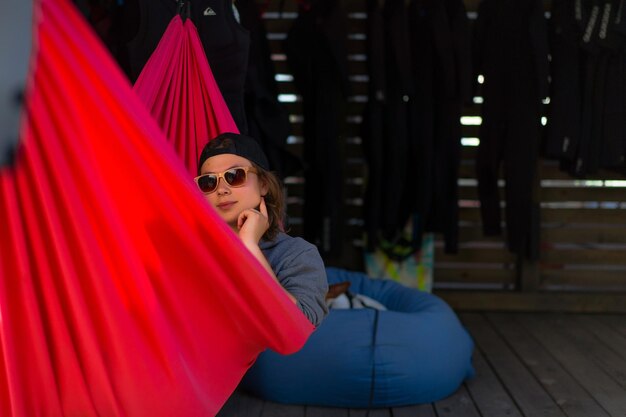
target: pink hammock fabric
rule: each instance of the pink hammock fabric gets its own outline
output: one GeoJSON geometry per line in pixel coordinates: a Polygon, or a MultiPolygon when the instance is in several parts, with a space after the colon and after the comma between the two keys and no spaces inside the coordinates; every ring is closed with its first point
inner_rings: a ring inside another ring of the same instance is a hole
{"type": "Polygon", "coordinates": [[[157,47],[147,62],[135,83],[133,89],[145,104],[193,176],[197,175],[197,161],[203,147],[208,140],[224,132],[239,132],[213,76],[196,28],[189,18],[183,23],[180,16],[176,15],[169,24],[157,47]]]}
{"type": "Polygon", "coordinates": [[[260,351],[268,347],[286,354],[300,349],[314,328],[217,216],[196,189],[183,165],[110,57],[67,0],[41,0],[35,3],[35,48],[16,165],[0,170],[0,221],[3,227],[0,242],[0,415],[4,417],[110,416],[210,416],[216,414],[260,351]]]}

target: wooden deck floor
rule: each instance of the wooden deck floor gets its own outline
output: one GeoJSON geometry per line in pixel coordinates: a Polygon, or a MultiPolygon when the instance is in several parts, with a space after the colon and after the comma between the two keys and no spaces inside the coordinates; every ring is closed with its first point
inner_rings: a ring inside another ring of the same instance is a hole
{"type": "Polygon", "coordinates": [[[453,395],[436,403],[396,408],[364,410],[285,405],[263,401],[240,392],[235,393],[220,412],[219,417],[505,417],[591,417],[626,416],[626,315],[576,315],[554,314],[488,313],[466,313],[459,316],[476,341],[474,363],[477,373],[476,377],[468,381],[453,395]]]}

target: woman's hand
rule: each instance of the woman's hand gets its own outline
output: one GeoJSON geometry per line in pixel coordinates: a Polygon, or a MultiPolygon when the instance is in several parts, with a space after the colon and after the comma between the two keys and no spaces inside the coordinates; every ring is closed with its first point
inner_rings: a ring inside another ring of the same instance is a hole
{"type": "MultiPolygon", "coordinates": [[[[237,223],[238,235],[244,245],[250,252],[260,263],[274,280],[280,284],[278,278],[259,247],[258,243],[263,235],[269,228],[269,219],[267,209],[264,198],[262,196],[258,211],[254,209],[245,210],[239,215],[237,223]]],[[[296,298],[281,286],[291,301],[297,303],[296,298]]]]}
{"type": "Polygon", "coordinates": [[[266,205],[263,197],[261,197],[261,201],[259,205],[259,209],[247,209],[240,213],[237,223],[238,233],[241,240],[246,244],[252,244],[257,245],[263,235],[269,229],[269,219],[266,205]]]}

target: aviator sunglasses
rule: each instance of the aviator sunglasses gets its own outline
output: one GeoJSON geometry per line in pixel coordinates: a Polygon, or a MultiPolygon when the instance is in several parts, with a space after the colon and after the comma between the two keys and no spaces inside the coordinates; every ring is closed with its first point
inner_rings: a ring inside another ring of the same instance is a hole
{"type": "Polygon", "coordinates": [[[207,173],[194,178],[194,180],[202,192],[206,194],[214,192],[217,188],[220,177],[231,187],[241,187],[246,183],[248,172],[257,173],[253,167],[234,167],[219,173],[207,173]]]}

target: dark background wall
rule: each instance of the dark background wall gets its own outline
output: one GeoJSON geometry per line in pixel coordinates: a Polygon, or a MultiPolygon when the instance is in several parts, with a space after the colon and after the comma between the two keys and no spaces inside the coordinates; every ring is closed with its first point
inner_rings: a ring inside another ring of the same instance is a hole
{"type": "MultiPolygon", "coordinates": [[[[459,180],[459,254],[445,254],[442,236],[435,234],[434,288],[458,307],[504,309],[543,309],[558,308],[576,310],[592,307],[614,309],[620,300],[610,296],[626,292],[626,179],[616,172],[602,171],[582,179],[576,179],[560,170],[558,161],[540,158],[537,168],[536,196],[541,206],[539,259],[532,262],[512,254],[506,249],[503,237],[485,237],[482,232],[475,172],[476,147],[480,139],[482,100],[479,91],[465,107],[460,121],[462,128],[462,149],[459,180]],[[531,293],[531,298],[513,301],[507,296],[531,293]],[[554,298],[541,298],[547,294],[554,294],[554,298]]],[[[367,21],[366,2],[362,0],[342,0],[347,19],[346,27],[347,67],[349,75],[350,93],[347,99],[345,120],[340,137],[345,175],[342,186],[343,198],[335,203],[343,207],[345,232],[343,236],[340,255],[326,257],[326,264],[363,271],[364,230],[364,198],[368,175],[361,134],[363,111],[367,103],[369,83],[366,26],[367,21]]],[[[257,3],[265,9],[262,18],[266,28],[279,91],[279,99],[287,109],[292,131],[286,142],[286,148],[296,155],[302,155],[305,146],[302,96],[296,87],[287,60],[285,45],[287,34],[298,14],[298,3],[293,1],[269,0],[257,3]]],[[[285,178],[289,218],[290,234],[303,236],[304,190],[304,176],[296,174],[285,178]]],[[[478,0],[465,0],[470,27],[477,17],[478,0]]],[[[545,19],[550,19],[551,1],[544,1],[545,19]]],[[[499,187],[503,193],[505,182],[500,180],[499,187]]]]}

